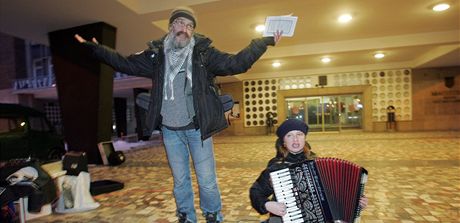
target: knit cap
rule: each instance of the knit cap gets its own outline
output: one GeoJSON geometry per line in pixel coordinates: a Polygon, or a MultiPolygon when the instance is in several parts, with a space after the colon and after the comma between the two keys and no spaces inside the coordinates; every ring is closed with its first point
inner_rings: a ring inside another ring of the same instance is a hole
{"type": "Polygon", "coordinates": [[[169,21],[169,24],[171,24],[175,19],[179,17],[183,17],[193,21],[193,25],[195,29],[196,25],[196,17],[194,12],[193,9],[190,8],[186,6],[180,6],[172,10],[169,21]]]}
{"type": "Polygon", "coordinates": [[[295,130],[297,130],[303,132],[306,136],[308,132],[308,128],[307,124],[302,121],[298,119],[288,119],[282,123],[278,128],[276,132],[277,135],[280,140],[283,141],[284,136],[289,132],[295,130]]]}

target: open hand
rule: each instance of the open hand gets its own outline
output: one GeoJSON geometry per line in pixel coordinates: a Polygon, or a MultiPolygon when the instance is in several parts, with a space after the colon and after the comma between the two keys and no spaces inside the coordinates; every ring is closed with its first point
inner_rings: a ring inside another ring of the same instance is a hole
{"type": "MultiPolygon", "coordinates": [[[[74,36],[77,40],[78,41],[81,43],[83,43],[87,41],[87,40],[82,37],[78,34],[75,34],[74,36]]],[[[96,38],[93,37],[92,39],[92,43],[93,41],[94,43],[98,44],[98,40],[97,42],[96,38]]]]}
{"type": "Polygon", "coordinates": [[[273,201],[269,201],[265,203],[265,208],[271,213],[278,216],[284,216],[286,213],[286,205],[283,203],[273,201]]]}
{"type": "Polygon", "coordinates": [[[274,33],[274,38],[275,44],[281,39],[283,32],[278,30],[274,33]]]}

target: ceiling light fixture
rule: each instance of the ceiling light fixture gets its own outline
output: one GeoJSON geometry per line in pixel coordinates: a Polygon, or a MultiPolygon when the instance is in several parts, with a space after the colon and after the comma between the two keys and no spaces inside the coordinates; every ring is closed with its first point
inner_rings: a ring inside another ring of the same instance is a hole
{"type": "Polygon", "coordinates": [[[374,53],[374,58],[379,59],[386,57],[385,56],[385,54],[383,53],[376,53],[375,55],[374,53]]]}
{"type": "Polygon", "coordinates": [[[352,16],[349,14],[343,14],[338,17],[338,21],[341,23],[347,23],[352,20],[352,16]]]}
{"type": "Polygon", "coordinates": [[[444,11],[450,8],[450,5],[446,3],[442,3],[438,4],[434,6],[433,6],[432,10],[438,12],[444,11]]]}
{"type": "Polygon", "coordinates": [[[264,31],[265,29],[265,25],[257,25],[255,28],[256,32],[259,32],[260,33],[264,31]]]}
{"type": "Polygon", "coordinates": [[[281,66],[281,63],[279,62],[274,62],[273,61],[272,66],[276,68],[281,66]]]}
{"type": "Polygon", "coordinates": [[[324,63],[328,63],[332,60],[328,57],[324,57],[320,60],[324,63]]]}

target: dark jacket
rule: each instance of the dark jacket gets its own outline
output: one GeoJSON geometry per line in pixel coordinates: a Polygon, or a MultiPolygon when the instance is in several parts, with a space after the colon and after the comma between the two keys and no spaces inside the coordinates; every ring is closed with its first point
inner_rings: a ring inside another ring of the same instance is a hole
{"type": "Polygon", "coordinates": [[[274,194],[273,188],[270,179],[270,173],[274,171],[282,169],[287,168],[291,165],[297,163],[307,160],[311,160],[316,158],[316,154],[311,151],[308,157],[304,153],[296,154],[289,154],[283,161],[283,158],[278,156],[274,158],[269,161],[266,169],[262,171],[258,178],[253,184],[250,189],[250,197],[251,203],[253,208],[261,214],[267,214],[268,212],[265,207],[265,203],[271,200],[274,200],[273,194],[274,194]]]}
{"type": "MultiPolygon", "coordinates": [[[[223,108],[217,94],[217,90],[214,84],[214,77],[219,76],[234,75],[246,72],[262,55],[267,49],[267,45],[274,45],[274,41],[273,37],[267,37],[252,40],[248,46],[236,54],[231,54],[220,51],[212,46],[210,39],[202,35],[195,33],[195,45],[192,58],[193,67],[192,80],[192,88],[196,127],[200,129],[203,140],[224,129],[228,126],[224,114],[223,108]]],[[[146,125],[150,133],[155,129],[159,130],[162,122],[160,113],[162,104],[163,86],[165,67],[165,59],[163,41],[165,37],[161,39],[148,42],[148,49],[138,53],[124,57],[113,50],[87,41],[87,45],[91,46],[96,57],[103,62],[111,66],[116,70],[126,74],[145,77],[152,79],[151,101],[146,121],[146,125]]]]}

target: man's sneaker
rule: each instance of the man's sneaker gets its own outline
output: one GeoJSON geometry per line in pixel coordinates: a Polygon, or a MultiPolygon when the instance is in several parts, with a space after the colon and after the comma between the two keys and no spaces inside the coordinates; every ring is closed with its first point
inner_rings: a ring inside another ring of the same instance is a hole
{"type": "Polygon", "coordinates": [[[180,213],[180,211],[177,215],[178,219],[178,222],[181,223],[186,223],[187,221],[186,214],[184,213],[180,213]]]}
{"type": "Polygon", "coordinates": [[[205,215],[206,221],[208,223],[219,223],[219,221],[217,221],[217,213],[208,213],[205,215]]]}

